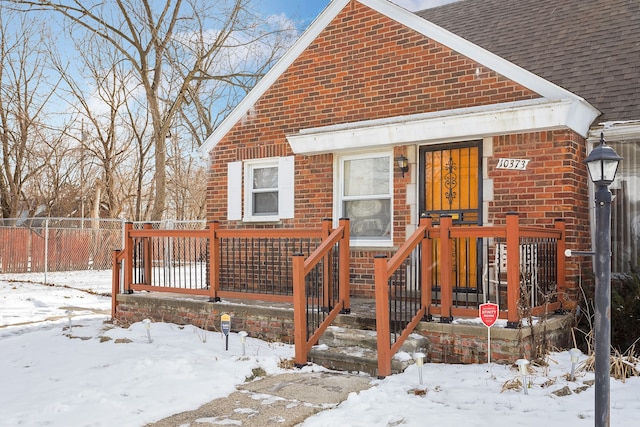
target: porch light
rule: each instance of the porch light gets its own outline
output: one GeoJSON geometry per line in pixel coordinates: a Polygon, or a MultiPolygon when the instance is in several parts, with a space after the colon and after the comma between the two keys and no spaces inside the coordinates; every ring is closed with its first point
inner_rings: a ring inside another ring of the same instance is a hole
{"type": "Polygon", "coordinates": [[[520,374],[521,374],[524,392],[524,394],[528,394],[528,386],[526,378],[526,376],[528,372],[528,365],[531,363],[526,359],[519,359],[516,361],[516,365],[518,366],[520,374]]]}
{"type": "Polygon", "coordinates": [[[245,346],[246,342],[246,338],[248,335],[249,334],[245,331],[241,331],[237,333],[240,337],[240,340],[242,344],[242,356],[244,356],[246,355],[245,346]]]}
{"type": "Polygon", "coordinates": [[[151,343],[152,342],[150,332],[151,324],[151,320],[147,318],[142,321],[146,330],[147,335],[148,343],[151,343]]]}
{"type": "Polygon", "coordinates": [[[400,155],[399,157],[395,159],[397,161],[399,169],[402,173],[403,178],[405,174],[409,169],[408,160],[404,155],[400,155]]]}
{"type": "Polygon", "coordinates": [[[608,427],[610,418],[610,356],[611,324],[609,315],[611,304],[611,209],[612,196],[609,186],[614,180],[619,163],[622,159],[611,146],[606,146],[603,133],[601,133],[600,144],[593,149],[586,160],[591,179],[595,185],[595,257],[594,261],[595,283],[595,332],[595,427],[608,427]]]}

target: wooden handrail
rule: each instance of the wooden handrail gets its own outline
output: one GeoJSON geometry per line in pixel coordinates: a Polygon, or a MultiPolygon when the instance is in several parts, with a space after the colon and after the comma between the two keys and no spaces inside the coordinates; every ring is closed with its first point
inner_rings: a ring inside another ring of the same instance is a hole
{"type": "Polygon", "coordinates": [[[387,262],[386,274],[388,278],[398,269],[403,262],[411,253],[423,240],[426,236],[429,228],[426,224],[418,227],[414,233],[410,236],[408,240],[403,243],[398,250],[387,262]]]}
{"type": "Polygon", "coordinates": [[[305,276],[311,271],[324,256],[326,256],[336,243],[340,241],[344,236],[345,227],[341,225],[333,231],[309,256],[304,263],[304,272],[305,276]]]}
{"type": "MultiPolygon", "coordinates": [[[[349,219],[341,219],[338,227],[326,237],[318,247],[305,260],[303,254],[293,254],[293,293],[294,315],[294,338],[295,350],[294,361],[296,365],[301,366],[307,363],[307,354],[327,328],[340,313],[350,311],[349,298],[350,291],[349,276],[350,261],[349,246],[349,219]],[[332,308],[323,321],[307,340],[307,333],[308,328],[307,319],[307,301],[305,277],[313,270],[320,261],[324,260],[324,279],[323,288],[325,297],[331,290],[330,277],[326,276],[330,271],[328,264],[331,264],[330,255],[334,247],[338,242],[340,246],[339,298],[336,306],[332,308]]],[[[329,230],[328,221],[323,229],[326,234],[329,230]]]]}

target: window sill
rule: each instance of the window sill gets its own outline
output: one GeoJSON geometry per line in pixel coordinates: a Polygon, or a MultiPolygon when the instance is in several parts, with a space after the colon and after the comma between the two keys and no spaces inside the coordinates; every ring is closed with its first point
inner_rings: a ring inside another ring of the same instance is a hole
{"type": "Polygon", "coordinates": [[[243,224],[244,223],[249,223],[253,224],[260,223],[270,223],[268,224],[280,223],[282,222],[280,218],[278,217],[246,217],[242,219],[243,224]]]}

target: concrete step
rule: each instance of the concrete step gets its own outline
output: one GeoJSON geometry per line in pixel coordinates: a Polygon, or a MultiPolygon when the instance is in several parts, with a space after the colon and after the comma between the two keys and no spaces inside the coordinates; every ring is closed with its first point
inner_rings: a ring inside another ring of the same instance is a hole
{"type": "Polygon", "coordinates": [[[376,331],[376,319],[374,314],[368,315],[371,314],[367,312],[365,316],[354,314],[339,314],[334,321],[332,325],[348,328],[358,329],[365,330],[369,330],[376,331]]]}
{"type": "MultiPolygon", "coordinates": [[[[378,373],[377,340],[377,333],[374,331],[330,326],[320,339],[318,345],[313,347],[308,355],[309,361],[334,370],[353,372],[364,372],[376,377],[378,373]]],[[[426,353],[428,346],[428,339],[413,333],[403,344],[400,351],[392,360],[392,373],[401,373],[413,362],[413,355],[418,352],[426,353]]]]}

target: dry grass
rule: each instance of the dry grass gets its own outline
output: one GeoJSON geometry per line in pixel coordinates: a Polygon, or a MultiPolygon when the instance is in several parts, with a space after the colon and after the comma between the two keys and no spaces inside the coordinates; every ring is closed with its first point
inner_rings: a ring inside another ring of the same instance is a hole
{"type": "Polygon", "coordinates": [[[523,386],[523,385],[519,378],[517,377],[510,380],[508,380],[504,383],[503,384],[501,388],[501,393],[508,390],[514,390],[518,391],[522,390],[523,386]]]}
{"type": "Polygon", "coordinates": [[[287,359],[281,358],[279,361],[278,366],[283,369],[292,369],[296,368],[296,365],[294,359],[287,359]]]}
{"type": "MultiPolygon", "coordinates": [[[[627,378],[640,376],[640,371],[638,367],[640,364],[640,359],[634,356],[635,350],[632,346],[625,354],[622,354],[616,350],[610,357],[611,370],[610,375],[616,379],[624,382],[627,378]]],[[[595,371],[595,356],[592,352],[587,359],[580,363],[576,369],[576,372],[591,372],[595,371]]]]}

